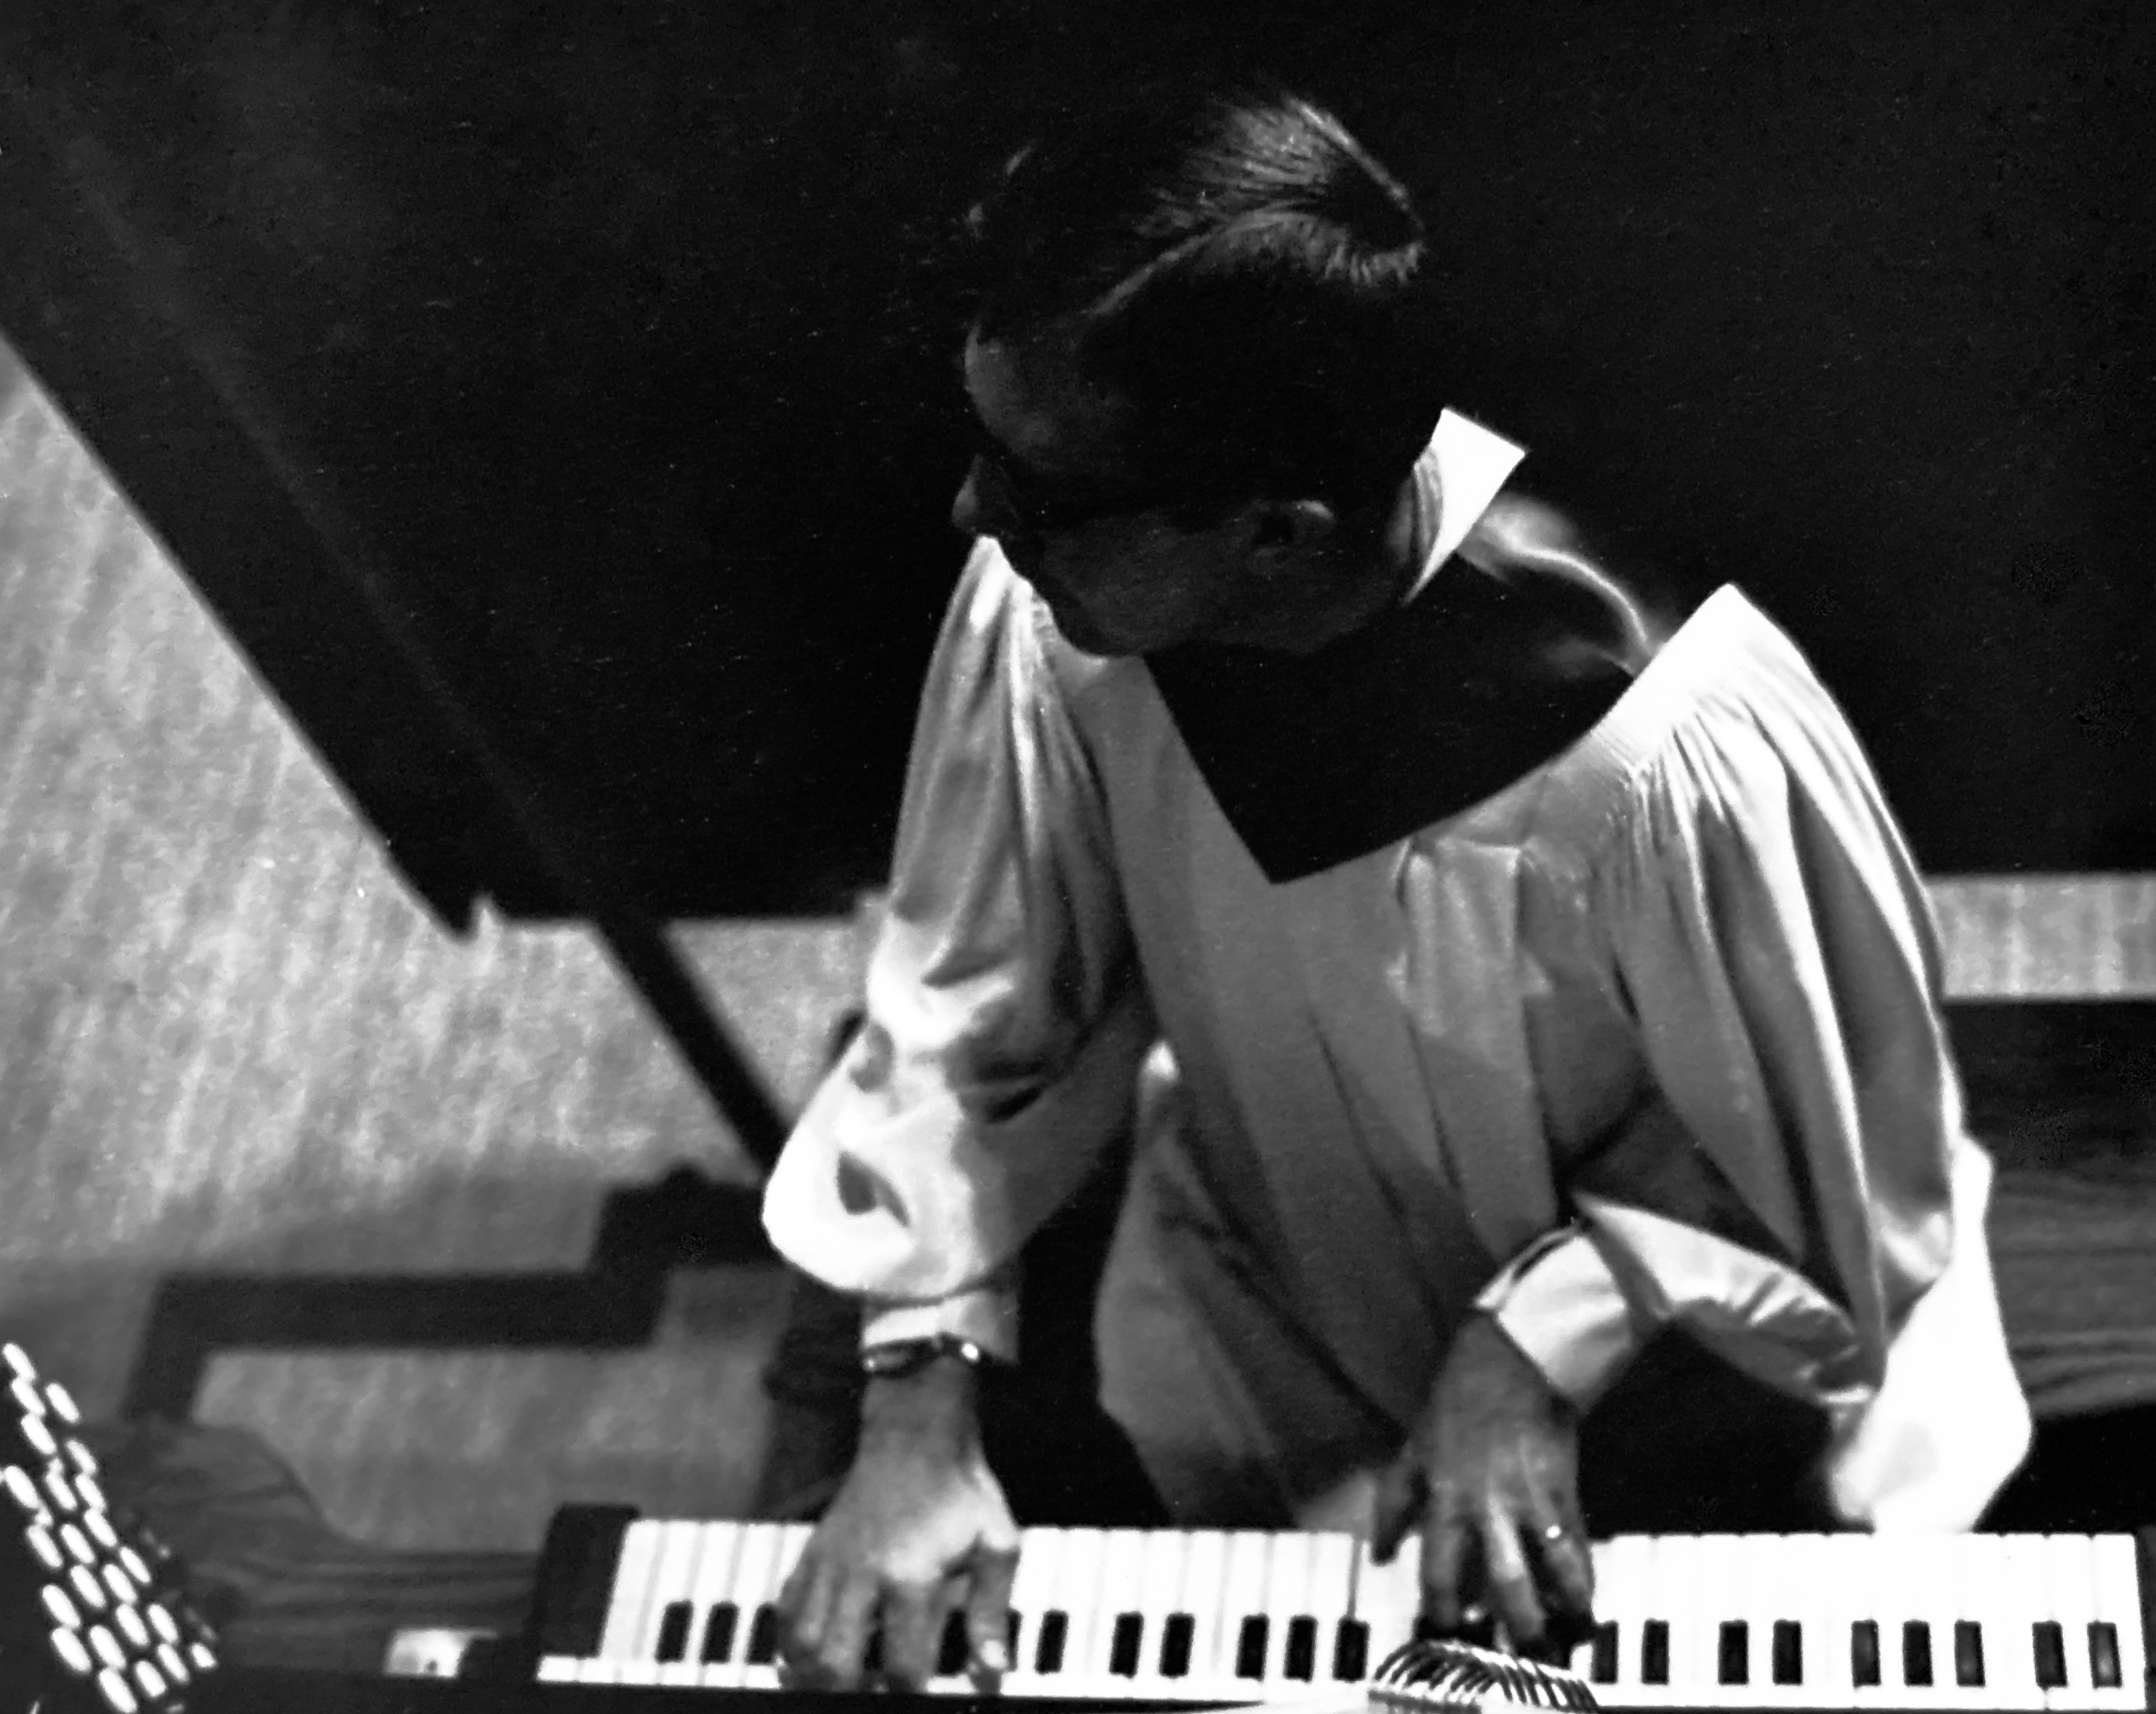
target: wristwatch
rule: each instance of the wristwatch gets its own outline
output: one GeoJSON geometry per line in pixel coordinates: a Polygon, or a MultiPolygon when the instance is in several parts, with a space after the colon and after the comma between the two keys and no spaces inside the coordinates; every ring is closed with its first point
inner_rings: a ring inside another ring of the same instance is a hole
{"type": "Polygon", "coordinates": [[[989,1353],[976,1342],[947,1333],[884,1342],[864,1347],[860,1355],[862,1373],[870,1378],[903,1378],[915,1374],[941,1357],[952,1357],[977,1372],[991,1361],[989,1353]]]}

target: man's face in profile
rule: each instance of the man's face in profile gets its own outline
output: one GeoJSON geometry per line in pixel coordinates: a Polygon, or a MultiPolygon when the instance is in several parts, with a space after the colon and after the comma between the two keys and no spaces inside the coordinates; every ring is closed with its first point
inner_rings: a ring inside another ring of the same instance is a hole
{"type": "Polygon", "coordinates": [[[1086,652],[1106,655],[1143,654],[1231,630],[1246,604],[1242,524],[1233,511],[1214,523],[1183,526],[1167,510],[1178,497],[1151,487],[1121,457],[1132,406],[1083,376],[1064,342],[1047,336],[1009,341],[969,339],[963,357],[965,385],[985,441],[953,503],[952,521],[963,533],[994,536],[1014,568],[1040,593],[1067,639],[1086,652]]]}

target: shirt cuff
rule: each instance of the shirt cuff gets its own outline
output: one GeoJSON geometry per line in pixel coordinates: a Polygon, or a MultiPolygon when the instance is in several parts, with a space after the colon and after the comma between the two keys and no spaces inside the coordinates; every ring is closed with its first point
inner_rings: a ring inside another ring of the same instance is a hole
{"type": "Polygon", "coordinates": [[[1583,1412],[1593,1406],[1645,1344],[1645,1331],[1592,1238],[1579,1227],[1566,1227],[1546,1234],[1513,1258],[1476,1298],[1476,1308],[1491,1315],[1557,1392],[1583,1412]]]}
{"type": "Polygon", "coordinates": [[[998,1279],[931,1302],[916,1303],[864,1300],[862,1312],[862,1346],[948,1334],[973,1342],[992,1357],[1008,1363],[1017,1360],[1019,1311],[1016,1283],[998,1279]]]}

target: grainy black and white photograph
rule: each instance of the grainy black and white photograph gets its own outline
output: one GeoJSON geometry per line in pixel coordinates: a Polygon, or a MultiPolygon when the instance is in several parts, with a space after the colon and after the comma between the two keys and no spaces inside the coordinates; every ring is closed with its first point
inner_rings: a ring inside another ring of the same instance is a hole
{"type": "Polygon", "coordinates": [[[867,1714],[887,1706],[1362,1710],[2111,1711],[2156,1707],[2156,12],[2124,0],[1251,0],[1235,7],[1046,0],[12,0],[0,13],[0,1714],[867,1714]]]}

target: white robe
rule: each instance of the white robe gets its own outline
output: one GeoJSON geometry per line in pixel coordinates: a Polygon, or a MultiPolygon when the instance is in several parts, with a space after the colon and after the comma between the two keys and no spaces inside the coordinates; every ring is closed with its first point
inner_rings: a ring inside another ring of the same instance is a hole
{"type": "MultiPolygon", "coordinates": [[[[1410,836],[1297,880],[1268,882],[1220,812],[1142,660],[1091,658],[1071,647],[993,542],[982,542],[956,592],[927,680],[907,783],[889,910],[868,978],[868,1025],[809,1103],[767,1190],[766,1224],[782,1253],[831,1286],[869,1299],[868,1337],[947,1328],[1013,1349],[1012,1259],[1128,1123],[1142,1063],[1165,1040],[1098,1316],[1104,1393],[1178,1517],[1193,1525],[1332,1521],[1423,1407],[1453,1327],[1478,1305],[1578,1404],[1590,1404],[1659,1325],[1678,1321],[1734,1365],[1831,1413],[1829,1492],[1854,1525],[1966,1528],[2025,1453],[2029,1419],[2007,1357],[1984,1241],[1989,1162],[1968,1136],[1939,1009],[1939,959],[1924,890],[1860,747],[1795,647],[1732,587],[1710,597],[1583,738],[1502,791],[1410,836]]],[[[1422,464],[1440,516],[1426,576],[1437,577],[1520,454],[1449,413],[1422,464]]]]}

